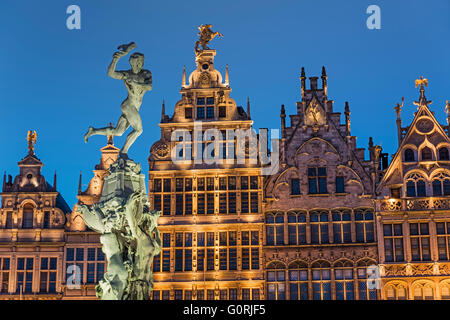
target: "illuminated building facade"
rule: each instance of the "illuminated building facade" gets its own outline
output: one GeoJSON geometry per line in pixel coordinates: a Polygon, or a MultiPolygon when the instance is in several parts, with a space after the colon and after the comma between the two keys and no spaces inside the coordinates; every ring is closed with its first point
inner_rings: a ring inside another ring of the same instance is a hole
{"type": "Polygon", "coordinates": [[[230,137],[226,130],[250,129],[252,125],[249,102],[246,111],[235,103],[230,94],[228,66],[224,80],[219,71],[214,68],[215,50],[203,50],[196,54],[196,68],[187,80],[183,69],[181,99],[176,103],[173,117],[165,115],[164,103],[160,125],[162,138],[152,146],[149,161],[149,196],[153,209],[162,211],[158,224],[162,235],[162,252],[153,260],[154,284],[153,299],[195,299],[199,300],[230,299],[264,299],[264,288],[262,254],[263,234],[262,200],[263,196],[263,179],[257,163],[251,164],[248,158],[241,164],[236,161],[235,139],[230,137]],[[208,163],[207,158],[216,156],[230,158],[230,163],[208,163]],[[221,141],[221,146],[211,153],[208,148],[221,141]],[[209,129],[217,129],[216,135],[209,129]],[[197,128],[200,122],[202,127],[197,128]]]}
{"type": "Polygon", "coordinates": [[[377,299],[377,291],[367,288],[367,267],[377,263],[377,252],[375,220],[372,198],[376,182],[381,170],[381,148],[369,141],[370,160],[364,159],[364,149],[356,148],[356,137],[350,134],[350,112],[348,102],[345,103],[345,123],[340,123],[341,113],[333,111],[333,101],[327,97],[327,76],[324,66],[321,75],[322,89],[317,86],[318,77],[310,77],[310,88],[306,88],[306,77],[303,67],[301,74],[301,101],[297,103],[297,113],[290,116],[290,127],[286,123],[286,113],[284,104],[281,108],[281,144],[280,171],[268,178],[265,185],[265,203],[264,207],[266,238],[264,249],[267,299],[318,300],[377,299]]]}
{"type": "MultiPolygon", "coordinates": [[[[281,107],[281,138],[278,170],[270,175],[263,175],[264,167],[250,150],[251,137],[237,138],[236,132],[252,129],[249,100],[245,111],[230,96],[231,89],[227,66],[224,78],[214,67],[215,50],[206,49],[196,53],[196,69],[187,77],[183,69],[181,96],[171,116],[166,115],[163,102],[160,125],[162,137],[151,146],[149,159],[149,199],[153,209],[161,211],[159,225],[162,241],[162,251],[153,261],[154,288],[151,299],[190,300],[303,300],[450,299],[450,156],[449,126],[438,123],[425,96],[426,79],[419,79],[420,95],[414,119],[408,127],[402,127],[400,116],[402,106],[397,105],[398,149],[389,166],[386,154],[369,139],[367,160],[364,149],[356,147],[356,137],[351,135],[349,105],[345,102],[343,123],[327,93],[327,75],[323,67],[320,89],[317,77],[310,77],[307,89],[305,71],[301,72],[301,99],[287,124],[285,106],[281,107]],[[381,281],[379,289],[368,287],[368,266],[379,266],[381,281]],[[239,150],[245,155],[239,160],[239,150]],[[245,141],[243,146],[236,141],[245,141]]],[[[0,214],[0,299],[95,299],[95,285],[103,275],[105,263],[98,234],[87,228],[76,208],[70,209],[56,189],[56,173],[51,186],[41,174],[42,162],[35,156],[32,134],[27,156],[18,163],[21,172],[14,178],[4,176],[0,214]]],[[[101,158],[86,189],[82,190],[80,174],[77,201],[91,205],[99,200],[108,168],[117,158],[119,152],[109,136],[107,145],[101,149],[101,158]]]]}
{"type": "MultiPolygon", "coordinates": [[[[426,99],[424,85],[428,85],[426,79],[416,80],[416,86],[420,85],[420,98],[414,103],[417,107],[413,121],[408,127],[402,127],[401,118],[401,109],[403,104],[396,107],[399,146],[386,173],[378,187],[378,196],[376,201],[379,257],[382,278],[381,298],[392,300],[450,299],[450,160],[449,156],[450,144],[448,133],[449,126],[439,124],[429,106],[431,102],[426,99]]],[[[445,111],[450,112],[448,103],[445,111]]],[[[448,112],[446,121],[450,120],[448,112]]]]}
{"type": "MultiPolygon", "coordinates": [[[[4,177],[0,215],[0,299],[95,299],[95,285],[104,273],[105,261],[98,234],[87,229],[75,206],[71,213],[70,208],[56,189],[56,172],[53,185],[49,184],[41,173],[42,163],[34,153],[34,147],[30,148],[28,155],[18,163],[20,171],[13,181],[12,176],[4,177]],[[67,283],[77,284],[68,289],[67,283]]],[[[100,196],[104,176],[110,164],[116,160],[119,149],[113,146],[111,139],[109,144],[101,149],[102,155],[101,160],[94,170],[94,176],[85,192],[81,192],[81,174],[79,185],[78,199],[89,204],[96,202],[100,196]]]]}

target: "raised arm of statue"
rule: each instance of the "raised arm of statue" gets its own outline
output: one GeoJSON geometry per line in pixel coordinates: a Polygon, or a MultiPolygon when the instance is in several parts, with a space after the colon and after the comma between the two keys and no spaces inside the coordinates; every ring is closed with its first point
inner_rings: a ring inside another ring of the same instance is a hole
{"type": "Polygon", "coordinates": [[[118,60],[126,54],[125,52],[117,52],[115,53],[114,53],[112,62],[111,63],[108,68],[108,76],[115,79],[122,80],[125,78],[126,74],[126,72],[122,71],[115,71],[118,60]]]}

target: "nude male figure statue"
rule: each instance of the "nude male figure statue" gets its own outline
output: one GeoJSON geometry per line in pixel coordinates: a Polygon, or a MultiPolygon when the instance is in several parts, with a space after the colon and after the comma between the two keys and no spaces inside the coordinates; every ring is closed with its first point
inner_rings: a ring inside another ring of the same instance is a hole
{"type": "Polygon", "coordinates": [[[152,75],[149,70],[143,69],[144,61],[144,55],[140,53],[134,53],[130,56],[129,61],[131,68],[130,70],[116,71],[116,66],[120,58],[123,57],[136,47],[136,43],[132,42],[130,44],[118,46],[119,51],[114,53],[112,61],[108,68],[108,75],[115,79],[124,80],[128,93],[127,98],[122,102],[121,109],[122,113],[115,127],[94,128],[90,126],[84,137],[86,143],[91,135],[121,136],[130,126],[134,129],[128,135],[124,144],[120,152],[121,155],[127,154],[130,147],[141,133],[143,132],[142,123],[139,112],[145,92],[152,89],[152,75]]]}

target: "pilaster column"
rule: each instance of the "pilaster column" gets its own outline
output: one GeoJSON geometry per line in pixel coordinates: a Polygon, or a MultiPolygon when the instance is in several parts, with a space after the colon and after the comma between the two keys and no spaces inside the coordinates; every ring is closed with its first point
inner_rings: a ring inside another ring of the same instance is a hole
{"type": "Polygon", "coordinates": [[[408,215],[406,214],[404,214],[404,219],[402,223],[403,241],[405,258],[406,262],[410,262],[412,260],[411,253],[410,240],[410,236],[408,224],[408,215]]]}

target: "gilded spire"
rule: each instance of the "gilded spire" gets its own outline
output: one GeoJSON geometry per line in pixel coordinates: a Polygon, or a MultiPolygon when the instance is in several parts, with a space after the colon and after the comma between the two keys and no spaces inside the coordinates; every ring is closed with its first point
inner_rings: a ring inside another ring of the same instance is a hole
{"type": "Polygon", "coordinates": [[[428,84],[428,80],[422,76],[420,76],[420,78],[415,80],[415,85],[416,89],[420,84],[420,92],[419,101],[416,101],[413,103],[419,107],[422,106],[428,106],[433,101],[429,101],[426,99],[424,85],[427,86],[428,84]]]}
{"type": "Polygon", "coordinates": [[[165,100],[163,99],[162,107],[161,112],[161,122],[164,122],[165,116],[165,100]]]}
{"type": "Polygon", "coordinates": [[[247,99],[247,115],[249,119],[251,118],[250,111],[250,101],[248,96],[247,99]]]}
{"type": "Polygon", "coordinates": [[[186,72],[185,68],[186,69],[184,65],[183,69],[182,80],[182,87],[184,88],[186,85],[186,72]]]}
{"type": "Polygon", "coordinates": [[[27,135],[28,147],[28,154],[30,155],[34,155],[34,145],[35,145],[37,140],[37,136],[36,131],[32,132],[33,131],[29,130],[27,135]]]}

